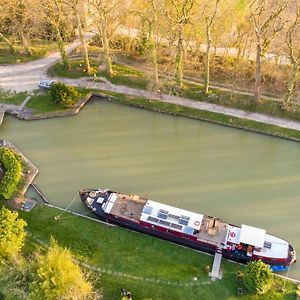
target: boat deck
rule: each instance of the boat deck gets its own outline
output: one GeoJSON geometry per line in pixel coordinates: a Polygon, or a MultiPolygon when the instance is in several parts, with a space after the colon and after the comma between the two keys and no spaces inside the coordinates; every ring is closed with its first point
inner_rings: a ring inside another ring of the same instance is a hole
{"type": "Polygon", "coordinates": [[[216,245],[226,244],[226,240],[229,226],[228,224],[216,219],[210,217],[204,216],[200,229],[199,233],[197,235],[197,240],[206,242],[208,241],[213,243],[216,245]]]}
{"type": "Polygon", "coordinates": [[[146,203],[146,200],[136,195],[130,196],[123,194],[117,194],[118,196],[112,208],[111,213],[111,214],[115,215],[132,220],[139,221],[143,208],[146,203]]]}

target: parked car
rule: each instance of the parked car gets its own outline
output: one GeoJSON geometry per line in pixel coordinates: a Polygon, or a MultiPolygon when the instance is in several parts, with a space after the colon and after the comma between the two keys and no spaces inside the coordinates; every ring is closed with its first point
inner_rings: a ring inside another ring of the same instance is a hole
{"type": "Polygon", "coordinates": [[[39,83],[39,88],[44,89],[50,89],[52,84],[56,82],[53,80],[41,80],[39,83]]]}

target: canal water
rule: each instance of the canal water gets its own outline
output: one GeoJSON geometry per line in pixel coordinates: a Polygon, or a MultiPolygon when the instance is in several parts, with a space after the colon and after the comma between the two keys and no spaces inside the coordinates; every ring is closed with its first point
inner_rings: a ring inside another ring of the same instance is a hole
{"type": "MultiPolygon", "coordinates": [[[[81,212],[88,213],[77,196],[72,202],[80,188],[106,187],[126,193],[142,195],[155,200],[190,210],[218,217],[235,224],[246,224],[265,228],[269,232],[284,238],[294,245],[300,254],[300,144],[284,140],[233,129],[195,120],[155,113],[101,101],[91,101],[77,116],[28,122],[6,117],[0,129],[0,137],[9,140],[22,150],[24,154],[36,164],[40,171],[35,182],[52,204],[65,208],[70,205],[70,209],[81,212]]],[[[300,279],[300,262],[292,266],[288,276],[300,279]]]]}

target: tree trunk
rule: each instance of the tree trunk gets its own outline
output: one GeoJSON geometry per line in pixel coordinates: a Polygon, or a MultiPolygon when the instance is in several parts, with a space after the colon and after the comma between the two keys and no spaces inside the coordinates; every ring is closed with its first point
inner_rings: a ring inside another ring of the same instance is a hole
{"type": "Polygon", "coordinates": [[[29,47],[29,45],[26,37],[25,36],[24,32],[25,31],[21,30],[21,35],[22,43],[24,47],[26,54],[30,56],[32,55],[32,53],[29,47]]]}
{"type": "Polygon", "coordinates": [[[206,29],[207,47],[206,46],[205,64],[205,79],[204,86],[205,94],[207,95],[209,92],[210,73],[210,59],[211,41],[211,34],[210,29],[208,26],[206,29]]]}
{"type": "Polygon", "coordinates": [[[183,72],[182,68],[183,56],[183,27],[180,23],[178,30],[178,38],[176,50],[175,66],[176,68],[175,75],[175,79],[179,87],[182,87],[183,72]]]}
{"type": "Polygon", "coordinates": [[[89,60],[88,51],[87,46],[85,41],[83,32],[82,27],[82,26],[79,14],[76,7],[76,15],[78,28],[80,40],[83,47],[83,52],[85,68],[87,73],[90,74],[91,72],[91,70],[89,60]]]}
{"type": "Polygon", "coordinates": [[[15,53],[16,51],[14,47],[12,42],[10,42],[8,38],[6,38],[0,31],[0,40],[3,40],[5,43],[9,48],[11,53],[15,53]]]}
{"type": "Polygon", "coordinates": [[[104,17],[103,18],[102,22],[101,27],[102,25],[101,32],[102,38],[104,50],[105,59],[106,67],[106,71],[108,76],[110,77],[113,75],[112,60],[110,54],[109,41],[107,33],[106,24],[104,17]]]}
{"type": "Polygon", "coordinates": [[[288,84],[288,88],[287,93],[285,97],[283,105],[283,109],[286,111],[289,111],[291,106],[291,102],[295,89],[297,78],[299,73],[300,65],[300,60],[292,64],[291,76],[289,81],[288,84]]]}
{"type": "Polygon", "coordinates": [[[68,69],[70,68],[70,64],[69,62],[67,53],[65,49],[63,40],[61,36],[60,30],[59,29],[57,25],[56,27],[57,41],[60,54],[61,54],[61,61],[63,65],[66,69],[68,69]]]}
{"type": "MultiPolygon", "coordinates": [[[[156,43],[153,36],[152,26],[150,25],[149,35],[150,51],[150,60],[153,68],[154,86],[154,90],[156,91],[158,90],[159,82],[158,70],[157,55],[156,43]]],[[[153,22],[156,24],[156,21],[153,22]]]]}
{"type": "Polygon", "coordinates": [[[254,95],[254,99],[256,103],[258,103],[260,99],[261,93],[261,59],[262,51],[260,43],[257,44],[256,59],[256,69],[255,78],[254,95]]]}

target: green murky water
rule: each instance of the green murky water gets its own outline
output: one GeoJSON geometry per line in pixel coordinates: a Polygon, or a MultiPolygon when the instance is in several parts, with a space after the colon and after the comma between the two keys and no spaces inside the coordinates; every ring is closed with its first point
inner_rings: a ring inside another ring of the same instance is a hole
{"type": "MultiPolygon", "coordinates": [[[[51,203],[61,207],[68,206],[80,188],[91,187],[108,187],[121,192],[143,195],[156,200],[191,210],[215,216],[236,224],[243,223],[263,228],[290,241],[300,253],[300,144],[279,139],[214,125],[194,120],[154,113],[100,101],[88,103],[79,115],[72,117],[26,122],[7,117],[0,129],[0,137],[11,141],[25,153],[38,167],[40,172],[35,181],[51,203]]],[[[290,270],[289,276],[300,279],[300,263],[296,263],[290,270]]],[[[77,197],[71,206],[73,210],[87,212],[77,197]]]]}

